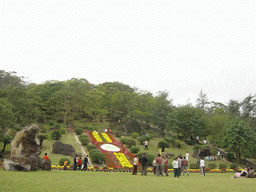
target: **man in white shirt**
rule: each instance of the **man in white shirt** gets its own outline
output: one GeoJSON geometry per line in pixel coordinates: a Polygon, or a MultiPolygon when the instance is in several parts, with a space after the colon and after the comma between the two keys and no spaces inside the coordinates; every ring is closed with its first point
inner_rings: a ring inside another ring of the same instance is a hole
{"type": "Polygon", "coordinates": [[[178,158],[176,157],[172,163],[172,165],[174,169],[174,177],[175,177],[179,178],[178,167],[178,158]]]}
{"type": "Polygon", "coordinates": [[[145,150],[148,150],[148,141],[143,142],[145,143],[145,150]]]}
{"type": "Polygon", "coordinates": [[[186,156],[186,160],[189,161],[189,153],[187,151],[186,156]]]}
{"type": "Polygon", "coordinates": [[[205,160],[204,162],[203,158],[201,158],[200,163],[201,172],[201,176],[205,176],[205,160]]]}

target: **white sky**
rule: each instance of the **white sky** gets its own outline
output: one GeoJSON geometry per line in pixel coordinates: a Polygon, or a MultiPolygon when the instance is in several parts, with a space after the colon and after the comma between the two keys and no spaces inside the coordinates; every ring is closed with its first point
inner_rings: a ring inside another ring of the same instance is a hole
{"type": "Polygon", "coordinates": [[[209,100],[226,103],[231,99],[240,101],[250,94],[256,94],[255,31],[255,0],[172,0],[165,1],[161,0],[156,1],[144,0],[68,0],[2,0],[1,29],[1,44],[2,50],[0,68],[6,71],[17,71],[18,75],[28,77],[32,82],[41,83],[47,80],[66,80],[72,78],[84,78],[94,84],[117,81],[154,93],[164,90],[168,91],[175,104],[185,104],[190,97],[190,102],[195,103],[201,88],[208,96],[209,100]]]}

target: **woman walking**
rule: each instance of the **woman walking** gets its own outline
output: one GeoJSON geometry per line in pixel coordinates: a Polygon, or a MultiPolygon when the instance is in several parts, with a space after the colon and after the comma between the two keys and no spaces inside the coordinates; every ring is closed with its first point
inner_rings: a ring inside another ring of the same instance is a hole
{"type": "Polygon", "coordinates": [[[165,165],[164,170],[164,171],[167,177],[168,175],[169,177],[168,172],[169,162],[168,157],[166,154],[164,164],[165,165]]]}

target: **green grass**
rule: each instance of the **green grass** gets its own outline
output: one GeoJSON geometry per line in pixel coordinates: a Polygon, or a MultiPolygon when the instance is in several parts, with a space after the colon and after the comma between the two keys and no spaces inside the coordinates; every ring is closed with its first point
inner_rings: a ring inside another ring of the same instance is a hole
{"type": "MultiPolygon", "coordinates": [[[[66,158],[71,160],[71,164],[73,164],[73,158],[71,156],[67,156],[58,154],[52,154],[52,146],[54,142],[57,142],[54,140],[44,140],[43,143],[43,148],[41,149],[41,153],[40,157],[43,157],[45,153],[48,153],[48,155],[52,162],[51,164],[54,165],[59,165],[59,160],[62,158],[66,158]]],[[[72,145],[77,153],[81,153],[81,151],[78,147],[73,133],[67,133],[63,135],[62,136],[60,141],[64,143],[72,145]]]]}
{"type": "Polygon", "coordinates": [[[112,191],[174,191],[172,190],[184,191],[255,191],[255,179],[244,178],[234,179],[230,178],[235,174],[229,173],[220,174],[212,173],[206,174],[205,177],[200,176],[200,173],[194,173],[189,176],[181,176],[181,178],[174,178],[172,173],[169,177],[157,177],[151,173],[146,176],[136,175],[136,176],[126,172],[109,173],[97,172],[53,171],[23,172],[15,172],[0,170],[0,190],[3,191],[74,191],[112,191]]]}

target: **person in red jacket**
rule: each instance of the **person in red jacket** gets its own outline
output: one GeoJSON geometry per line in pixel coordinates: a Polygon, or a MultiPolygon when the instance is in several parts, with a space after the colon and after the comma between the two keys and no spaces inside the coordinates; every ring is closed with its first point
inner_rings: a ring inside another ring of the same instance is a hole
{"type": "Polygon", "coordinates": [[[44,159],[48,161],[49,161],[49,158],[46,152],[44,158],[44,159]]]}
{"type": "Polygon", "coordinates": [[[78,170],[81,170],[82,163],[81,158],[81,156],[78,161],[78,170]]]}

